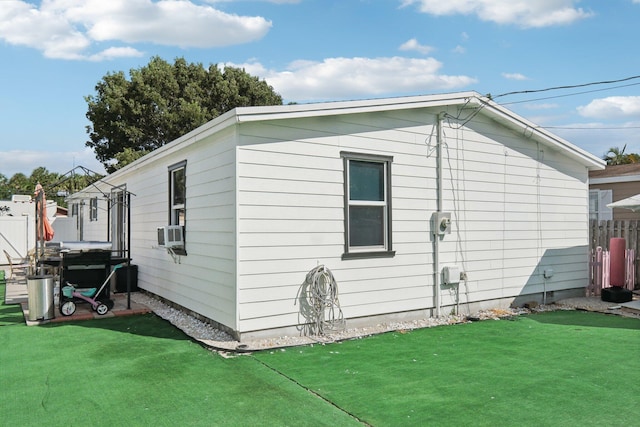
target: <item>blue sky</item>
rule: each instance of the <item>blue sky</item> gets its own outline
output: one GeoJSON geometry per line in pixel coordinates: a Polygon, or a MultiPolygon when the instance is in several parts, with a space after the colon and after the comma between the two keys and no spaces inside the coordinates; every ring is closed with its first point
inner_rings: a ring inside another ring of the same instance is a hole
{"type": "MultiPolygon", "coordinates": [[[[44,1],[0,0],[0,174],[10,177],[18,171],[28,175],[39,165],[61,174],[79,165],[103,173],[92,151],[84,146],[88,139],[85,96],[94,94],[94,87],[106,73],[144,67],[155,54],[171,62],[178,56],[190,62],[242,66],[251,74],[266,80],[288,102],[311,102],[443,93],[472,90],[496,96],[503,93],[622,79],[640,75],[640,58],[636,26],[640,19],[640,0],[165,0],[48,0],[44,1]]],[[[500,97],[496,101],[600,158],[610,146],[627,147],[627,152],[640,152],[640,78],[621,83],[500,97]]]]}

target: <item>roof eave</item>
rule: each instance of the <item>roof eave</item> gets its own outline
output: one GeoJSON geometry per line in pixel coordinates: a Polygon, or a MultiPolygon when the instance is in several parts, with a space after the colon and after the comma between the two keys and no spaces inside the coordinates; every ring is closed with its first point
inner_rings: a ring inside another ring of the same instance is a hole
{"type": "Polygon", "coordinates": [[[310,104],[299,104],[264,107],[240,107],[235,110],[238,123],[283,119],[325,116],[344,114],[366,113],[390,110],[401,110],[421,108],[435,108],[442,106],[464,105],[484,109],[486,114],[496,121],[510,128],[527,133],[549,147],[564,153],[569,157],[583,164],[589,170],[599,170],[605,167],[604,161],[571,143],[522,117],[474,91],[444,94],[374,99],[355,101],[329,102],[310,104]]]}
{"type": "Polygon", "coordinates": [[[489,99],[484,97],[479,97],[475,99],[479,106],[484,104],[484,108],[494,120],[498,121],[506,126],[523,132],[523,134],[529,133],[531,137],[541,142],[552,149],[562,152],[569,157],[581,163],[589,170],[599,170],[604,169],[606,165],[605,161],[584,150],[570,142],[552,133],[540,126],[522,117],[489,99]]]}
{"type": "Polygon", "coordinates": [[[443,106],[460,105],[466,103],[471,99],[479,96],[478,92],[471,91],[437,95],[430,95],[369,99],[365,100],[329,102],[261,107],[240,107],[236,109],[239,123],[270,120],[299,118],[375,112],[391,110],[401,110],[443,106]]]}

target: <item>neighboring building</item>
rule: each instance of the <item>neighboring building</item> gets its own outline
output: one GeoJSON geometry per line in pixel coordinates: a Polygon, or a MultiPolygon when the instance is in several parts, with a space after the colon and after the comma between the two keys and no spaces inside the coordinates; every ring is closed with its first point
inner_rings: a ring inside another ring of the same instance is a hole
{"type": "Polygon", "coordinates": [[[603,220],[640,220],[640,213],[632,211],[628,209],[610,209],[606,205],[635,195],[640,194],[640,164],[625,164],[623,165],[608,166],[603,170],[593,170],[589,172],[589,181],[590,219],[603,220]]]}
{"type": "Polygon", "coordinates": [[[116,172],[69,198],[70,213],[81,220],[83,240],[103,240],[108,229],[116,248],[130,237],[133,262],[138,266],[138,286],[216,322],[239,337],[296,334],[309,319],[304,301],[306,273],[320,264],[330,268],[337,282],[341,307],[349,326],[395,319],[448,314],[460,305],[463,311],[583,294],[588,281],[588,171],[602,169],[605,162],[474,92],[439,95],[298,105],[236,108],[116,172]],[[185,245],[171,249],[158,246],[158,227],[183,226],[185,245]],[[126,236],[129,213],[131,236],[126,236]],[[131,193],[130,207],[126,203],[126,193],[131,193]]]}

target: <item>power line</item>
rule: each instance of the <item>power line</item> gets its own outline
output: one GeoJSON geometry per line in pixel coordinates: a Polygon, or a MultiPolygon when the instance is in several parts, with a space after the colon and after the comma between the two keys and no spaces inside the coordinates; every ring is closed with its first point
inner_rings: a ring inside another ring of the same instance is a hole
{"type": "Polygon", "coordinates": [[[636,79],[640,79],[640,75],[632,76],[620,79],[603,81],[592,82],[580,84],[560,86],[546,88],[542,89],[530,90],[516,91],[508,92],[491,97],[493,99],[506,96],[520,94],[524,94],[545,92],[549,91],[567,89],[572,89],[597,85],[610,84],[623,82],[632,80],[636,79]]]}
{"type": "Polygon", "coordinates": [[[620,88],[633,86],[640,85],[640,83],[631,83],[629,84],[616,86],[608,88],[588,90],[586,91],[575,92],[567,94],[551,96],[546,97],[529,99],[519,101],[515,101],[504,103],[499,104],[501,105],[508,105],[538,101],[566,97],[584,94],[605,91],[620,88]]]}

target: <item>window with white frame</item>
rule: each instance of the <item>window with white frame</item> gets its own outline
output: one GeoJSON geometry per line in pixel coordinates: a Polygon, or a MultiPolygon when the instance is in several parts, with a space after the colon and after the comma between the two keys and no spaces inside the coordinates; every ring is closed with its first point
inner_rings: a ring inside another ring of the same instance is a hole
{"type": "MultiPolygon", "coordinates": [[[[182,230],[184,245],[186,245],[186,232],[185,228],[186,218],[186,168],[187,162],[185,160],[168,167],[169,181],[169,225],[177,225],[182,226],[182,230]]],[[[174,254],[187,255],[186,246],[173,248],[174,254]]]]}
{"type": "Polygon", "coordinates": [[[610,189],[606,190],[592,189],[589,192],[589,219],[600,221],[613,219],[613,210],[606,205],[612,203],[612,190],[610,189]]]}
{"type": "Polygon", "coordinates": [[[344,152],[340,154],[344,162],[345,226],[345,247],[343,258],[352,258],[393,256],[392,246],[391,195],[391,169],[392,157],[344,152]]]}
{"type": "Polygon", "coordinates": [[[169,225],[179,225],[184,226],[186,217],[186,161],[184,161],[169,167],[169,210],[170,212],[169,225]]]}

